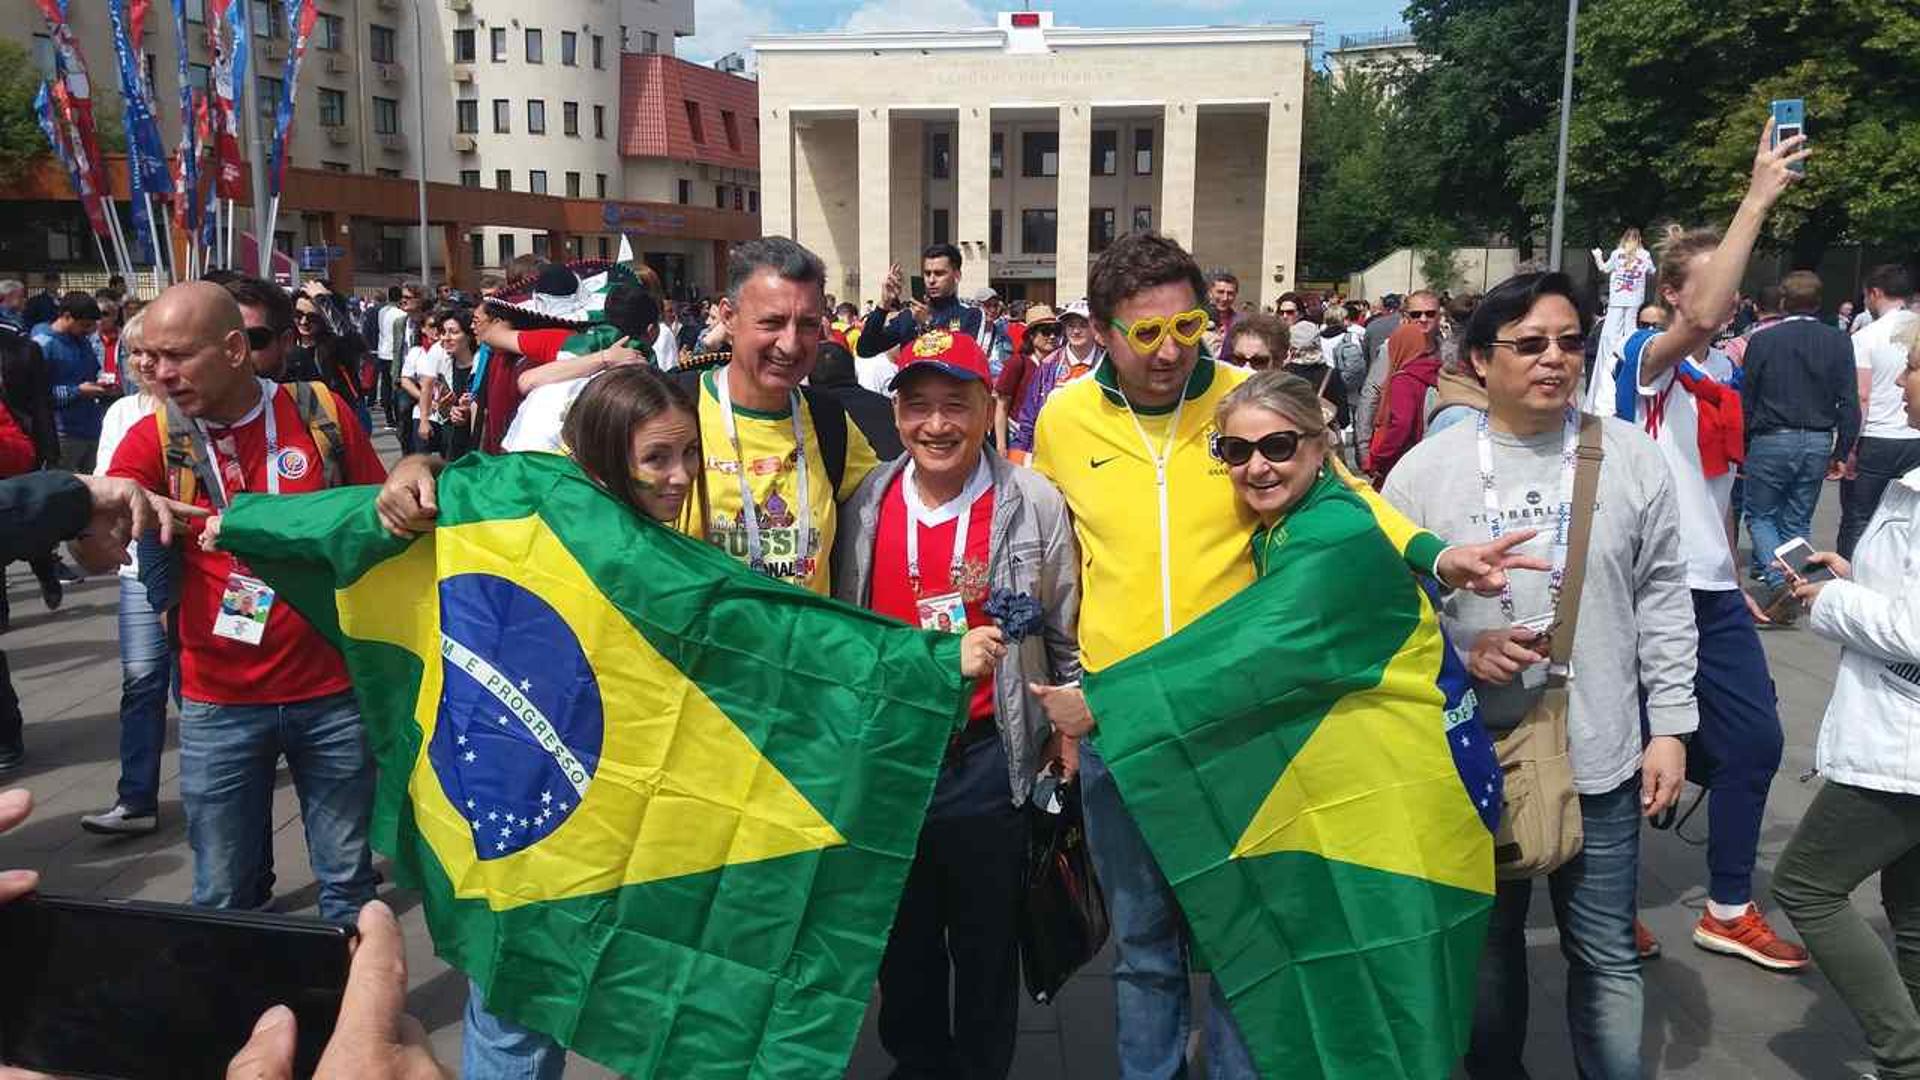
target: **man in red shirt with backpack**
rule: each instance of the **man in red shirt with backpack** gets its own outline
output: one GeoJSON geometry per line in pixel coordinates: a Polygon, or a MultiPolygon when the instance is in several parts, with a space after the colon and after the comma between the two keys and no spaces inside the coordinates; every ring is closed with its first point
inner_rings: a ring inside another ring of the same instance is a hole
{"type": "MultiPolygon", "coordinates": [[[[344,660],[332,645],[231,554],[206,551],[191,540],[183,545],[178,631],[181,653],[181,783],[194,859],[194,904],[226,908],[258,908],[271,901],[270,837],[272,792],[278,760],[285,756],[298,792],[323,918],[350,921],[375,891],[367,839],[375,776],[344,660]]],[[[108,473],[218,513],[240,492],[294,494],[345,484],[381,483],[386,471],[350,408],[320,383],[276,384],[256,376],[240,308],[217,284],[194,282],[171,287],[145,311],[145,344],[155,358],[155,382],[167,403],[128,431],[108,473]]]]}

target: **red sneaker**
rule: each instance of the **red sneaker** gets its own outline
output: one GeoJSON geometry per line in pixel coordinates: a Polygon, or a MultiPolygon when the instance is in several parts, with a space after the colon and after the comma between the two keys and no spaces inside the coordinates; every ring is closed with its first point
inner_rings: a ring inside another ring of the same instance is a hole
{"type": "Polygon", "coordinates": [[[1640,919],[1636,918],[1634,922],[1634,931],[1636,950],[1640,960],[1646,960],[1658,957],[1661,953],[1661,944],[1640,919]]]}
{"type": "Polygon", "coordinates": [[[1805,947],[1778,937],[1755,905],[1749,904],[1745,912],[1733,921],[1717,920],[1709,911],[1703,914],[1693,933],[1693,943],[1706,950],[1740,957],[1769,970],[1785,972],[1802,970],[1811,962],[1805,947]]]}

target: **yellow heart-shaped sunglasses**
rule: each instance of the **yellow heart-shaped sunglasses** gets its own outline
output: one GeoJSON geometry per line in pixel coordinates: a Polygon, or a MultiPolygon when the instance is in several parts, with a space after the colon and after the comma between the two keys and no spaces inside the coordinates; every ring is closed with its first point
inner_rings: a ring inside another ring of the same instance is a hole
{"type": "Polygon", "coordinates": [[[1122,332],[1132,350],[1142,356],[1150,355],[1157,351],[1169,335],[1182,346],[1191,346],[1198,343],[1210,324],[1207,311],[1196,309],[1171,316],[1157,316],[1140,319],[1129,325],[1114,319],[1109,320],[1112,327],[1122,332]]]}

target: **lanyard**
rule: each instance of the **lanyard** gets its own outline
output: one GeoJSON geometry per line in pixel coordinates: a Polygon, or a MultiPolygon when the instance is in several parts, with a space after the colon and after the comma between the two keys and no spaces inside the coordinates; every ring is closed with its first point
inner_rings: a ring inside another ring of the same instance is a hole
{"type": "Polygon", "coordinates": [[[1152,444],[1125,394],[1119,395],[1141,443],[1154,466],[1159,524],[1159,540],[1163,637],[1170,637],[1174,633],[1172,598],[1168,480],[1167,466],[1178,432],[1185,399],[1185,387],[1182,391],[1171,416],[1167,434],[1159,453],[1155,454],[1152,444]]]}
{"type": "MultiPolygon", "coordinates": [[[[267,446],[265,470],[269,494],[279,495],[279,479],[276,460],[278,451],[277,425],[273,398],[277,390],[276,384],[263,384],[262,389],[262,408],[267,446]]],[[[225,474],[219,462],[215,445],[217,440],[202,424],[201,431],[206,447],[210,474],[221,484],[219,493],[223,508],[230,503],[233,492],[228,489],[225,474]]],[[[234,461],[235,475],[244,481],[244,464],[239,462],[237,453],[234,461]]]]}
{"type": "Polygon", "coordinates": [[[915,465],[909,460],[902,475],[902,493],[907,512],[906,556],[909,585],[916,598],[921,597],[921,580],[919,554],[919,531],[923,527],[933,528],[951,519],[956,525],[949,567],[949,588],[957,588],[962,573],[973,505],[991,484],[991,472],[983,457],[957,499],[938,507],[924,507],[914,485],[915,465]],[[958,503],[957,512],[952,509],[958,503]]]}
{"type": "MultiPolygon", "coordinates": [[[[747,533],[749,566],[756,572],[766,573],[760,522],[736,425],[726,369],[715,371],[712,381],[721,410],[723,426],[734,455],[742,505],[740,518],[747,533]]],[[[789,409],[795,447],[796,473],[796,504],[794,511],[797,522],[794,563],[797,568],[806,560],[812,532],[809,496],[809,478],[804,430],[800,418],[802,403],[798,391],[789,391],[789,409]]]]}
{"type": "MultiPolygon", "coordinates": [[[[1557,512],[1551,558],[1552,568],[1549,579],[1550,605],[1557,606],[1565,571],[1573,510],[1572,493],[1579,435],[1579,413],[1569,407],[1565,415],[1562,456],[1561,499],[1557,512]]],[[[1496,483],[1493,473],[1490,431],[1486,413],[1480,413],[1477,423],[1478,456],[1488,528],[1492,539],[1499,540],[1504,533],[1496,483]]],[[[1517,621],[1512,591],[1510,585],[1502,588],[1501,605],[1503,615],[1510,624],[1517,621]]]]}

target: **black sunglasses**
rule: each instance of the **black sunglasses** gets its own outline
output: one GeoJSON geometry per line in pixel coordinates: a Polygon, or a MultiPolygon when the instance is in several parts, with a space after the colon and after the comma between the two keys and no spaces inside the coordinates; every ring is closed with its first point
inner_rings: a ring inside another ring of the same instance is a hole
{"type": "Polygon", "coordinates": [[[1271,354],[1265,352],[1251,355],[1239,354],[1234,354],[1231,359],[1236,363],[1253,370],[1263,370],[1271,366],[1273,359],[1271,354]]]}
{"type": "Polygon", "coordinates": [[[1530,336],[1514,339],[1495,339],[1492,344],[1498,346],[1504,345],[1513,349],[1517,355],[1528,358],[1543,355],[1551,345],[1557,345],[1562,354],[1575,355],[1584,354],[1586,337],[1582,334],[1567,334],[1556,337],[1530,336]]]}
{"type": "Polygon", "coordinates": [[[280,332],[270,327],[247,327],[246,334],[250,350],[260,351],[271,347],[280,332]]]}
{"type": "Polygon", "coordinates": [[[1296,431],[1280,431],[1267,434],[1256,441],[1233,436],[1215,435],[1212,446],[1213,456],[1229,466],[1238,467],[1248,463],[1256,449],[1271,464],[1282,464],[1294,458],[1303,434],[1296,431]]]}
{"type": "Polygon", "coordinates": [[[1407,317],[1422,321],[1439,318],[1439,312],[1437,309],[1431,310],[1410,310],[1406,312],[1407,317]]]}
{"type": "Polygon", "coordinates": [[[1661,323],[1654,321],[1647,321],[1643,320],[1636,323],[1637,328],[1642,330],[1653,329],[1662,329],[1663,327],[1661,323]]]}

